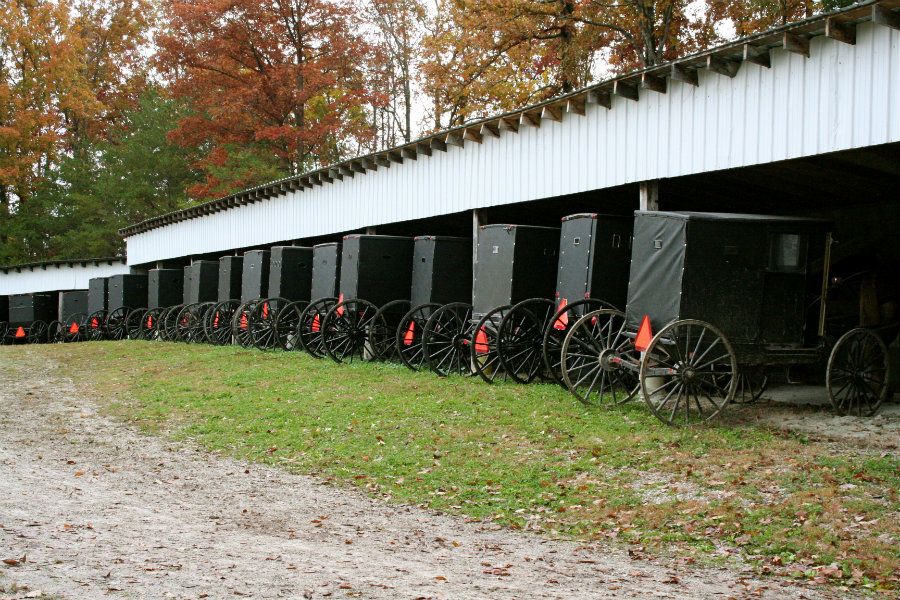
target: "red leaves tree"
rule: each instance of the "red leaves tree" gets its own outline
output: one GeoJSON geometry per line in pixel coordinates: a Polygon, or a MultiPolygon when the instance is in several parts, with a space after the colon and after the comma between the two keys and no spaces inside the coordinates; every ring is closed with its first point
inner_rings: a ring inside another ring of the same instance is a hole
{"type": "Polygon", "coordinates": [[[208,148],[207,156],[199,165],[207,171],[207,182],[190,190],[194,196],[214,197],[278,176],[282,176],[339,160],[372,138],[373,132],[365,106],[372,101],[365,75],[370,48],[361,35],[359,14],[352,4],[317,0],[169,0],[166,5],[169,15],[168,27],[158,38],[160,68],[171,79],[175,94],[189,99],[195,114],[182,120],[172,136],[184,145],[208,148]]]}

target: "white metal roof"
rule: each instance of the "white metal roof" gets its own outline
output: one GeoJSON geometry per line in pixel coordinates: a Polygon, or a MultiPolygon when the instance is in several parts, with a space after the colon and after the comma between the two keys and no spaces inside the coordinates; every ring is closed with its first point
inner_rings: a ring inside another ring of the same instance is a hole
{"type": "Polygon", "coordinates": [[[761,164],[900,141],[900,35],[895,0],[889,3],[863,3],[841,11],[799,22],[665,65],[619,77],[569,95],[432,136],[401,147],[352,160],[140,223],[125,229],[129,265],[336,233],[365,227],[594,190],[631,183],[761,164]]]}
{"type": "Polygon", "coordinates": [[[22,294],[61,290],[88,289],[89,278],[102,277],[131,272],[124,258],[115,257],[111,258],[39,262],[5,267],[0,267],[0,295],[22,294]]]}

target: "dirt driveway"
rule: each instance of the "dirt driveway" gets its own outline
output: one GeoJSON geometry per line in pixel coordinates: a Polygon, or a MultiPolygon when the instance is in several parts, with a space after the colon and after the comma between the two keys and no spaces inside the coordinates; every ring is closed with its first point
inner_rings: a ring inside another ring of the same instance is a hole
{"type": "Polygon", "coordinates": [[[75,383],[62,365],[37,355],[0,353],[0,559],[19,559],[19,564],[0,564],[0,598],[39,597],[41,592],[63,598],[373,598],[499,599],[504,598],[847,598],[847,591],[796,586],[773,579],[757,579],[739,565],[730,570],[682,568],[632,559],[620,550],[517,533],[401,505],[389,505],[351,490],[335,488],[312,478],[234,460],[143,435],[127,425],[101,417],[81,378],[75,383]]]}

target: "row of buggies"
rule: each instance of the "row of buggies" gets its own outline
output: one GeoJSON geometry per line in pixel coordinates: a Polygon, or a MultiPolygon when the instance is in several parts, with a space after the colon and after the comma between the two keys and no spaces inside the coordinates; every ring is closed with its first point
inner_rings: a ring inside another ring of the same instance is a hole
{"type": "Polygon", "coordinates": [[[840,414],[872,415],[889,393],[890,361],[886,344],[898,334],[895,322],[869,327],[845,326],[838,337],[827,329],[838,320],[827,315],[832,240],[830,223],[814,219],[732,214],[637,211],[633,217],[587,214],[565,216],[560,228],[519,225],[483,225],[473,239],[435,236],[348,235],[340,242],[311,247],[281,246],[191,264],[183,269],[151,269],[147,275],[121,275],[91,282],[87,310],[47,326],[33,325],[26,335],[30,341],[71,341],[83,339],[144,339],[302,351],[338,362],[391,361],[441,376],[474,375],[486,381],[555,381],[587,405],[620,404],[640,397],[657,418],[668,424],[691,424],[714,419],[731,403],[757,400],[774,368],[822,365],[832,406],[840,414]],[[95,308],[100,296],[105,285],[107,306],[95,308]]]}

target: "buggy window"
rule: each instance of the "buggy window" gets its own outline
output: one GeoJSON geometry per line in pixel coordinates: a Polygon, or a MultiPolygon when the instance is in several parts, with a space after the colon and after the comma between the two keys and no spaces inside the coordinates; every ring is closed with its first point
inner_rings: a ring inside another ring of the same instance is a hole
{"type": "Polygon", "coordinates": [[[770,270],[784,272],[804,272],[805,268],[807,236],[798,234],[773,234],[770,239],[770,270]]]}

